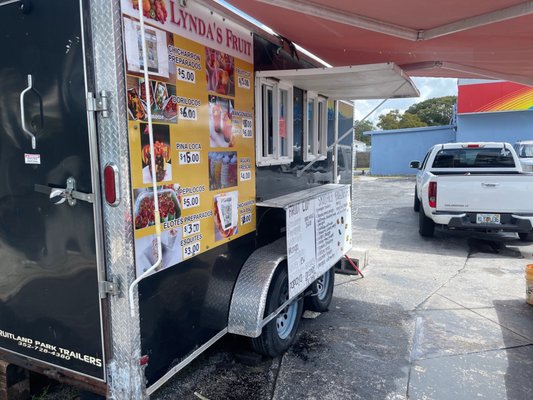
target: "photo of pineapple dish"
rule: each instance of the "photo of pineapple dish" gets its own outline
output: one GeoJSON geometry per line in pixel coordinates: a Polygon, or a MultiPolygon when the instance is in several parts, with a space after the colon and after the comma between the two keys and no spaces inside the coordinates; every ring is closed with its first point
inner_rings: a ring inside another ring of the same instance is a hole
{"type": "MultiPolygon", "coordinates": [[[[155,165],[156,171],[155,170],[156,181],[160,182],[164,180],[166,173],[166,169],[167,163],[170,159],[170,146],[164,143],[157,141],[154,144],[155,161],[155,165]]],[[[142,150],[142,156],[143,164],[146,164],[149,169],[151,168],[151,158],[150,147],[149,145],[145,145],[142,150]]]]}

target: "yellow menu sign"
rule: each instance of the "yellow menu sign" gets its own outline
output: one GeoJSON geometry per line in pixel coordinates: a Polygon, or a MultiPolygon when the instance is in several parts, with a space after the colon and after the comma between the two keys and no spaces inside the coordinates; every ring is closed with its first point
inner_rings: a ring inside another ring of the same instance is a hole
{"type": "Polygon", "coordinates": [[[255,164],[253,118],[253,70],[251,33],[194,3],[182,8],[175,1],[158,0],[151,2],[132,0],[122,0],[126,50],[130,153],[133,194],[136,261],[138,276],[149,268],[157,258],[156,237],[153,192],[151,186],[153,175],[158,183],[158,196],[162,228],[163,268],[171,267],[187,259],[251,232],[255,230],[255,164]],[[137,19],[139,6],[143,7],[145,18],[145,37],[147,52],[147,66],[143,65],[140,23],[137,19]],[[153,124],[154,154],[150,151],[148,129],[148,106],[151,112],[153,124]],[[144,68],[149,72],[149,91],[145,91],[144,68]],[[152,157],[156,165],[155,171],[150,170],[152,157]]]}

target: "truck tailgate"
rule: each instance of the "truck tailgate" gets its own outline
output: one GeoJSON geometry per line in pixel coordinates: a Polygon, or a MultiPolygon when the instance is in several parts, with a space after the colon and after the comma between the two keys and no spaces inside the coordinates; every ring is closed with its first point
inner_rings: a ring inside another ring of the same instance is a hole
{"type": "Polygon", "coordinates": [[[533,213],[533,174],[493,174],[489,175],[438,175],[437,180],[437,211],[448,211],[514,213],[533,213]]]}

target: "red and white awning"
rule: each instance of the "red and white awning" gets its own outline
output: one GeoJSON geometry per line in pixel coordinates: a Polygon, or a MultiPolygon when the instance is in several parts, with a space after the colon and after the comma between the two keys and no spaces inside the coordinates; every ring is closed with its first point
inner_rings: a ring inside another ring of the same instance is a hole
{"type": "Polygon", "coordinates": [[[295,43],[300,45],[334,66],[354,65],[393,62],[412,76],[441,77],[495,78],[533,85],[533,1],[513,0],[409,0],[405,1],[389,0],[359,0],[355,1],[337,0],[226,0],[231,4],[295,43]]]}

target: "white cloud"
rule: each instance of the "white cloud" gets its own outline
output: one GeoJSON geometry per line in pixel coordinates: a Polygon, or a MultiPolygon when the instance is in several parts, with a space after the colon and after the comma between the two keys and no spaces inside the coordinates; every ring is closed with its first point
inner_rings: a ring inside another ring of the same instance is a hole
{"type": "MultiPolygon", "coordinates": [[[[431,98],[455,95],[457,95],[457,79],[445,78],[419,78],[415,77],[411,79],[420,92],[420,97],[416,98],[391,99],[387,101],[371,115],[367,119],[375,124],[378,120],[380,115],[386,114],[392,110],[397,109],[403,112],[412,105],[431,98]]],[[[355,100],[354,119],[359,121],[383,100],[355,100]]]]}

